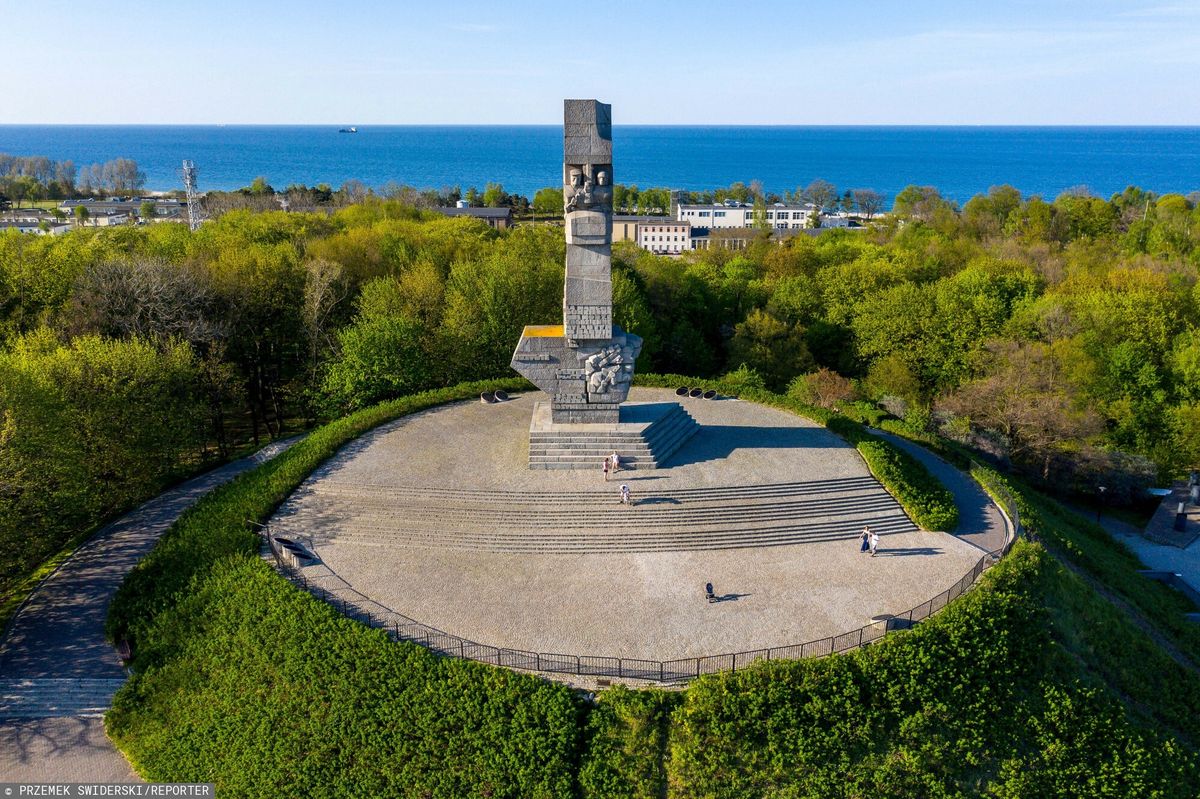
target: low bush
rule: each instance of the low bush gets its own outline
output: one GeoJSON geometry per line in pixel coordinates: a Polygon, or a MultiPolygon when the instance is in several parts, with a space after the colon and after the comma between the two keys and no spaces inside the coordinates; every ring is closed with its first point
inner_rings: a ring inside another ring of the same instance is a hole
{"type": "Polygon", "coordinates": [[[921,464],[912,456],[887,442],[877,439],[858,442],[857,448],[875,476],[886,486],[892,488],[897,499],[912,519],[926,530],[953,531],[958,525],[958,511],[951,493],[921,464]]]}

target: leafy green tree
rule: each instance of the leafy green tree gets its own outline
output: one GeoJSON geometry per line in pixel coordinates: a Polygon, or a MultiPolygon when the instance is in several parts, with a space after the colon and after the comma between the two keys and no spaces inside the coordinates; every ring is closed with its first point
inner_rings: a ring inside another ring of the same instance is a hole
{"type": "Polygon", "coordinates": [[[358,409],[382,400],[421,390],[430,386],[434,371],[431,362],[431,354],[425,346],[425,332],[419,324],[402,316],[366,316],[338,333],[340,355],[330,363],[321,387],[332,412],[341,413],[358,409]]]}
{"type": "Polygon", "coordinates": [[[490,182],[486,184],[482,197],[482,204],[486,207],[494,208],[503,206],[507,204],[509,197],[500,183],[490,182]]]}
{"type": "Polygon", "coordinates": [[[760,309],[755,309],[737,326],[730,344],[729,362],[749,367],[761,375],[766,385],[776,390],[782,390],[794,376],[812,370],[815,364],[805,342],[803,329],[786,324],[760,309]]]}
{"type": "Polygon", "coordinates": [[[535,195],[532,206],[535,212],[544,216],[562,216],[564,204],[562,188],[540,188],[535,195]]]}

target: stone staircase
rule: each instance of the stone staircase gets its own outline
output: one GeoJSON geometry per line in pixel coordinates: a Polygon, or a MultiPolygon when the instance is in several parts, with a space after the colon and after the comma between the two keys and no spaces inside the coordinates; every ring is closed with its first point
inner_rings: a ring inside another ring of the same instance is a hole
{"type": "Polygon", "coordinates": [[[78,718],[101,717],[111,705],[113,696],[124,682],[125,678],[16,678],[12,679],[0,679],[0,719],[21,719],[74,717],[78,718]]]}
{"type": "Polygon", "coordinates": [[[530,429],[529,469],[600,470],[604,458],[617,451],[623,469],[654,469],[660,466],[700,429],[692,416],[677,403],[665,415],[640,429],[630,425],[566,425],[564,429],[551,431],[530,429]]]}
{"type": "Polygon", "coordinates": [[[320,516],[310,519],[303,515],[278,518],[271,524],[273,533],[300,540],[320,554],[323,546],[340,543],[391,548],[417,547],[507,553],[582,554],[708,550],[771,546],[856,538],[865,523],[882,534],[916,529],[897,504],[872,477],[859,477],[834,480],[676,490],[648,495],[632,480],[634,506],[619,505],[616,480],[598,491],[529,493],[456,489],[379,487],[325,481],[315,489],[322,499],[320,516]]]}

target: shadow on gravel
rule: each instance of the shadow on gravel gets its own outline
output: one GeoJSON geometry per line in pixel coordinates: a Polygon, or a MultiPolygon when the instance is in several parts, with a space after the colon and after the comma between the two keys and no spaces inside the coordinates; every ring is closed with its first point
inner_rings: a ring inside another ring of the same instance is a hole
{"type": "Polygon", "coordinates": [[[823,428],[720,425],[705,424],[700,427],[699,431],[662,465],[679,466],[727,458],[737,449],[814,449],[843,448],[849,446],[823,428]]]}
{"type": "Polygon", "coordinates": [[[912,548],[881,548],[877,549],[877,556],[893,557],[902,556],[925,555],[936,555],[941,554],[942,550],[938,548],[930,547],[916,547],[912,548]]]}

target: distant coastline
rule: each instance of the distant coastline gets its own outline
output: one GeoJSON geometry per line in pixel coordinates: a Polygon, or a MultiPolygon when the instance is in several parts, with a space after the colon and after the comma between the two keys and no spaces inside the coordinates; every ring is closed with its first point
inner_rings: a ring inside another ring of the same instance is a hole
{"type": "MultiPolygon", "coordinates": [[[[946,196],[962,202],[996,184],[1010,183],[1026,194],[1054,195],[1082,184],[1104,197],[1132,184],[1161,193],[1200,191],[1200,127],[1162,126],[722,126],[617,125],[613,143],[621,154],[620,183],[700,190],[758,178],[768,191],[784,192],[821,177],[841,187],[872,188],[893,195],[908,184],[934,185],[946,196]]],[[[561,155],[561,129],[553,125],[480,126],[462,125],[358,126],[357,136],[337,135],[344,125],[275,126],[271,125],[0,125],[0,153],[38,155],[85,164],[123,157],[134,159],[147,174],[147,188],[161,192],[180,188],[179,163],[185,157],[198,163],[201,190],[239,188],[261,174],[279,188],[294,183],[339,185],[350,179],[380,188],[390,182],[420,187],[467,186],[499,182],[509,191],[531,196],[540,188],[554,184],[561,155]]]]}

